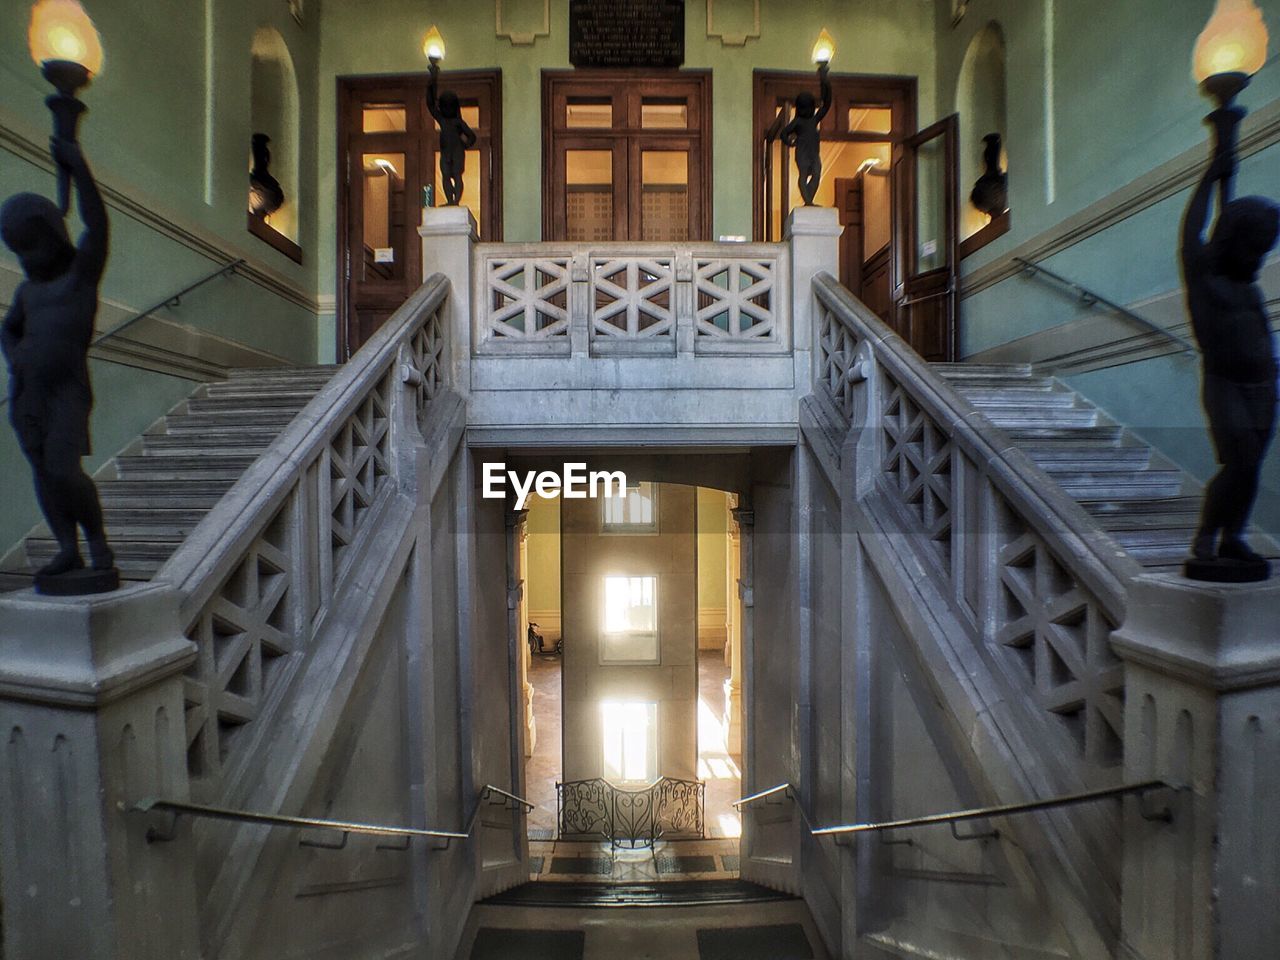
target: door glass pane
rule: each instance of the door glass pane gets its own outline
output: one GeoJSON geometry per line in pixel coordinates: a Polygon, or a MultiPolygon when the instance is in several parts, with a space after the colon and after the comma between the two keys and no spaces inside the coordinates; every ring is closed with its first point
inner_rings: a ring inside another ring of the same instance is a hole
{"type": "Polygon", "coordinates": [[[402,132],[406,131],[406,111],[403,103],[365,103],[362,109],[362,129],[364,133],[402,132]]]}
{"type": "Polygon", "coordinates": [[[642,241],[687,241],[689,237],[689,164],[687,151],[642,151],[642,241]]]}
{"type": "Polygon", "coordinates": [[[363,280],[391,280],[403,277],[405,264],[406,208],[405,185],[405,155],[401,153],[367,153],[362,155],[363,203],[363,236],[360,275],[363,280]]]}
{"type": "Polygon", "coordinates": [[[851,106],[848,111],[848,131],[853,132],[878,133],[888,133],[892,131],[892,110],[888,106],[860,104],[851,106]]]}
{"type": "Polygon", "coordinates": [[[688,110],[686,101],[682,99],[644,98],[641,104],[641,127],[647,129],[686,129],[688,125],[688,110]]]}
{"type": "Polygon", "coordinates": [[[565,126],[571,128],[612,128],[612,100],[607,97],[603,98],[570,98],[566,105],[565,126]]]}
{"type": "Polygon", "coordinates": [[[611,150],[566,150],[566,228],[568,240],[578,242],[609,241],[613,239],[613,154],[611,150]]]}
{"type": "MultiPolygon", "coordinates": [[[[465,154],[465,163],[462,180],[463,190],[461,205],[468,208],[477,222],[480,239],[485,240],[482,215],[481,174],[481,159],[479,150],[467,150],[465,154]]],[[[437,154],[434,172],[434,205],[440,206],[445,204],[445,194],[437,154]]]]}
{"type": "Polygon", "coordinates": [[[945,229],[945,180],[946,172],[944,138],[938,137],[919,146],[917,153],[916,171],[915,256],[915,273],[924,273],[947,265],[943,233],[945,229]]]}

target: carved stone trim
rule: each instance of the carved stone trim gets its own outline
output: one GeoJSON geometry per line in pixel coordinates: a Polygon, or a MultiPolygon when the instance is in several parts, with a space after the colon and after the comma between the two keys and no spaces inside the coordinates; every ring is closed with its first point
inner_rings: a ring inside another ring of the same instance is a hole
{"type": "Polygon", "coordinates": [[[716,30],[714,23],[714,0],[706,0],[706,35],[708,39],[719,39],[724,47],[744,47],[748,40],[759,40],[761,33],[760,8],[760,0],[753,0],[753,27],[751,31],[746,33],[729,33],[716,30]]]}
{"type": "Polygon", "coordinates": [[[543,0],[543,20],[541,29],[536,31],[516,31],[505,29],[503,19],[503,0],[495,0],[495,35],[500,38],[504,37],[508,39],[513,46],[532,46],[538,37],[550,37],[550,0],[543,0]]]}

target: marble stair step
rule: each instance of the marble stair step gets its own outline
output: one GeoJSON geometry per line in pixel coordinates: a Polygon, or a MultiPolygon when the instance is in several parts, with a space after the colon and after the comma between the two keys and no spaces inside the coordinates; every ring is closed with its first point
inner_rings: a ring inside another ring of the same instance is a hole
{"type": "Polygon", "coordinates": [[[1023,447],[1024,451],[1043,470],[1052,475],[1064,471],[1084,470],[1091,471],[1124,471],[1141,470],[1150,466],[1151,452],[1149,448],[1135,445],[1127,446],[1089,445],[1072,446],[1062,445],[1055,447],[1023,447]]]}
{"type": "Polygon", "coordinates": [[[236,480],[257,459],[257,455],[220,455],[213,452],[194,456],[181,455],[165,456],[160,455],[122,456],[116,459],[117,470],[122,479],[182,480],[187,479],[212,480],[236,480]]]}
{"type": "Polygon", "coordinates": [[[1069,408],[1077,406],[1078,396],[1069,390],[1042,388],[1028,388],[1019,386],[976,387],[960,386],[959,393],[973,404],[981,408],[990,405],[1004,406],[1014,404],[1024,404],[1030,407],[1069,408]]]}
{"type": "Polygon", "coordinates": [[[1099,413],[1096,408],[1085,406],[1057,407],[1033,407],[1022,404],[983,403],[974,405],[998,426],[1005,429],[1085,427],[1098,425],[1099,413]]]}
{"type": "Polygon", "coordinates": [[[164,426],[167,433],[207,433],[211,435],[232,434],[250,430],[276,436],[296,418],[296,413],[289,408],[262,412],[248,412],[240,411],[191,413],[172,415],[165,418],[164,426]]]}
{"type": "Polygon", "coordinates": [[[179,478],[175,480],[145,479],[105,480],[97,481],[100,499],[104,507],[113,506],[135,506],[141,509],[156,507],[182,508],[200,505],[207,509],[212,507],[233,485],[233,480],[179,478]]]}
{"type": "Polygon", "coordinates": [[[227,380],[219,382],[251,380],[295,380],[316,379],[327,381],[338,370],[340,365],[300,365],[298,366],[232,368],[227,373],[227,380]]]}
{"type": "Polygon", "coordinates": [[[197,455],[207,452],[222,454],[250,454],[259,455],[268,448],[279,432],[247,432],[238,434],[232,433],[214,435],[194,433],[160,434],[148,435],[143,438],[143,447],[145,454],[184,454],[197,455]]]}
{"type": "Polygon", "coordinates": [[[1054,472],[1054,477],[1067,493],[1076,499],[1156,499],[1176,496],[1181,493],[1185,478],[1181,472],[1176,470],[1104,471],[1064,471],[1054,472]]]}
{"type": "Polygon", "coordinates": [[[969,380],[981,377],[995,377],[1013,379],[1027,379],[1033,376],[1031,364],[990,364],[961,362],[947,363],[941,362],[931,364],[931,367],[948,380],[956,381],[969,380]]]}
{"type": "Polygon", "coordinates": [[[251,395],[226,397],[220,396],[193,397],[187,403],[189,413],[239,412],[248,413],[263,409],[290,410],[295,414],[303,408],[314,396],[313,392],[287,391],[289,392],[265,392],[251,395]]]}

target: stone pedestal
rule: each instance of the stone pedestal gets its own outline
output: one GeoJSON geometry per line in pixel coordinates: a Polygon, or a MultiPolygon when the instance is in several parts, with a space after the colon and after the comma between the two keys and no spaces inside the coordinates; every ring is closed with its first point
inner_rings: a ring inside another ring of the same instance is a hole
{"type": "Polygon", "coordinates": [[[199,957],[195,907],[194,854],[187,830],[179,830],[173,843],[147,844],[147,818],[128,810],[144,797],[187,800],[186,739],[181,674],[195,656],[195,647],[179,630],[177,595],[165,585],[149,584],[89,597],[51,598],[24,592],[0,597],[0,726],[5,754],[0,777],[0,889],[4,905],[2,954],[10,958],[62,957],[80,960],[179,960],[199,957]]]}
{"type": "Polygon", "coordinates": [[[1141,577],[1131,593],[1127,619],[1112,641],[1126,664],[1125,735],[1125,779],[1130,782],[1159,777],[1186,787],[1171,801],[1172,823],[1145,818],[1137,801],[1128,802],[1125,819],[1122,936],[1139,957],[1185,960],[1271,960],[1280,940],[1280,830],[1276,829],[1275,801],[1280,794],[1280,583],[1227,585],[1190,581],[1167,574],[1141,577]]]}
{"type": "Polygon", "coordinates": [[[809,382],[813,376],[812,360],[817,324],[816,312],[817,302],[812,290],[812,281],[819,273],[828,273],[839,279],[839,239],[843,231],[836,208],[818,207],[799,207],[792,210],[784,224],[783,239],[791,248],[792,325],[795,348],[797,382],[809,382]]]}
{"type": "Polygon", "coordinates": [[[463,206],[423,208],[419,234],[422,239],[423,279],[439,272],[450,279],[451,288],[446,307],[448,319],[446,335],[451,345],[451,385],[463,397],[469,396],[470,389],[472,247],[478,238],[478,227],[469,209],[463,206]]]}

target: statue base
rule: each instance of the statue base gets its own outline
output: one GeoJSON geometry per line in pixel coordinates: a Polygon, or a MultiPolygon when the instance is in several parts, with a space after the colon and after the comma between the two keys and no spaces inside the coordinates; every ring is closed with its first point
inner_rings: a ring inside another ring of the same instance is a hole
{"type": "Polygon", "coordinates": [[[34,579],[34,588],[36,593],[48,596],[77,596],[111,592],[119,589],[120,585],[119,571],[115,567],[104,570],[97,570],[89,568],[78,569],[55,575],[45,575],[37,574],[34,579]]]}
{"type": "Polygon", "coordinates": [[[1183,575],[1188,579],[1207,582],[1224,583],[1247,583],[1264,581],[1270,578],[1270,563],[1265,560],[1250,561],[1225,558],[1217,558],[1204,560],[1193,558],[1184,562],[1183,575]]]}

